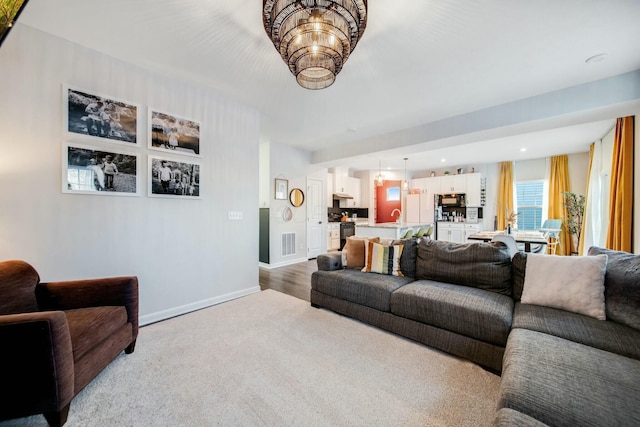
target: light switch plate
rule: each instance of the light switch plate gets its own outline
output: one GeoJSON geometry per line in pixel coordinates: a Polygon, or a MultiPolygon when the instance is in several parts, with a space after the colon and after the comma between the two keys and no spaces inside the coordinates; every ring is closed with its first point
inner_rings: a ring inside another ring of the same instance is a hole
{"type": "Polygon", "coordinates": [[[242,220],[243,218],[243,212],[241,211],[228,211],[228,219],[231,220],[242,220]]]}

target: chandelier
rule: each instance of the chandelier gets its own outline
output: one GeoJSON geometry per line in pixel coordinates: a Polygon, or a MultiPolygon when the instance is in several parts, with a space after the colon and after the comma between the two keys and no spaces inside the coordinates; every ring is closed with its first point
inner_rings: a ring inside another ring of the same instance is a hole
{"type": "Polygon", "coordinates": [[[323,89],[333,84],[337,75],[362,36],[366,27],[367,15],[367,0],[263,0],[263,23],[268,36],[296,79],[299,85],[308,89],[323,89]]]}

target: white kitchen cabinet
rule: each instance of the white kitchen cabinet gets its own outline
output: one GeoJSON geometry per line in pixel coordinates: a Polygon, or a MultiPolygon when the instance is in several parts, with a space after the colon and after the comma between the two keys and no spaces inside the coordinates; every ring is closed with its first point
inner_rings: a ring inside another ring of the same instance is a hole
{"type": "Polygon", "coordinates": [[[351,208],[360,207],[361,191],[361,183],[359,178],[349,177],[342,177],[342,183],[341,192],[353,196],[353,199],[340,199],[340,208],[351,208]]]}
{"type": "Polygon", "coordinates": [[[442,241],[448,241],[456,243],[463,243],[466,241],[465,236],[464,223],[444,222],[438,222],[437,227],[437,240],[442,241]]]}
{"type": "MultiPolygon", "coordinates": [[[[464,226],[464,236],[465,242],[469,242],[470,240],[467,238],[472,234],[474,234],[479,232],[483,230],[482,224],[478,223],[479,224],[471,224],[465,223],[464,226]]],[[[473,241],[477,242],[477,240],[471,240],[472,243],[473,241]]]]}
{"type": "Polygon", "coordinates": [[[327,173],[326,190],[327,188],[327,207],[331,208],[333,205],[334,182],[334,174],[332,173],[327,173]]]}
{"type": "Polygon", "coordinates": [[[445,175],[440,178],[440,194],[457,193],[466,193],[466,175],[462,174],[460,175],[445,175]]]}
{"type": "Polygon", "coordinates": [[[410,180],[410,189],[413,190],[420,190],[421,193],[427,189],[427,183],[428,178],[417,178],[415,179],[410,180]]]}
{"type": "Polygon", "coordinates": [[[329,223],[327,228],[328,230],[327,251],[340,249],[340,223],[329,223]]]}
{"type": "Polygon", "coordinates": [[[437,194],[441,194],[441,177],[428,177],[430,178],[426,178],[425,184],[425,190],[429,193],[437,194]]]}
{"type": "Polygon", "coordinates": [[[408,194],[406,197],[404,210],[405,212],[405,221],[408,223],[417,223],[428,224],[434,222],[434,194],[425,192],[426,193],[412,194],[408,194]]]}
{"type": "Polygon", "coordinates": [[[480,173],[471,173],[464,175],[466,178],[466,206],[479,207],[481,206],[481,194],[482,178],[480,173]]]}

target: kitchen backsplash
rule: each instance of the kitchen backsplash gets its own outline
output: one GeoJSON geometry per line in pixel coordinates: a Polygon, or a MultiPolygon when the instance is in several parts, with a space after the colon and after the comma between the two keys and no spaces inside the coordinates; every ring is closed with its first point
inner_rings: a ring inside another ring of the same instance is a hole
{"type": "Polygon", "coordinates": [[[368,208],[345,208],[333,207],[328,209],[328,216],[329,220],[339,220],[342,216],[345,211],[350,218],[351,218],[353,214],[356,214],[358,219],[368,218],[368,208]]]}

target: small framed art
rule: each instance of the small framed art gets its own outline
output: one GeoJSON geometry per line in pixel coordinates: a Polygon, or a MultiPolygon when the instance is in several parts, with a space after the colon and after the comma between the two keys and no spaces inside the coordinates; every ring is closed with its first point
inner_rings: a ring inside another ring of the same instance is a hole
{"type": "Polygon", "coordinates": [[[288,196],[288,181],[289,180],[285,179],[276,178],[275,181],[275,199],[278,200],[287,200],[288,196]]]}
{"type": "Polygon", "coordinates": [[[149,109],[149,114],[148,121],[150,128],[148,134],[148,148],[163,151],[168,151],[173,153],[200,157],[200,125],[198,122],[159,112],[149,109]]]}
{"type": "Polygon", "coordinates": [[[106,150],[102,148],[92,147],[73,144],[65,144],[63,148],[63,158],[62,191],[66,193],[110,195],[139,196],[139,172],[140,168],[139,157],[138,153],[129,153],[118,150],[106,150]]]}
{"type": "Polygon", "coordinates": [[[138,115],[139,107],[135,104],[122,101],[116,99],[63,85],[63,94],[64,106],[63,111],[64,129],[69,136],[81,136],[87,138],[132,145],[138,144],[138,115]]]}
{"type": "Polygon", "coordinates": [[[200,164],[196,163],[179,161],[153,156],[149,156],[148,179],[148,193],[150,197],[178,197],[195,199],[200,197],[200,164]]]}

